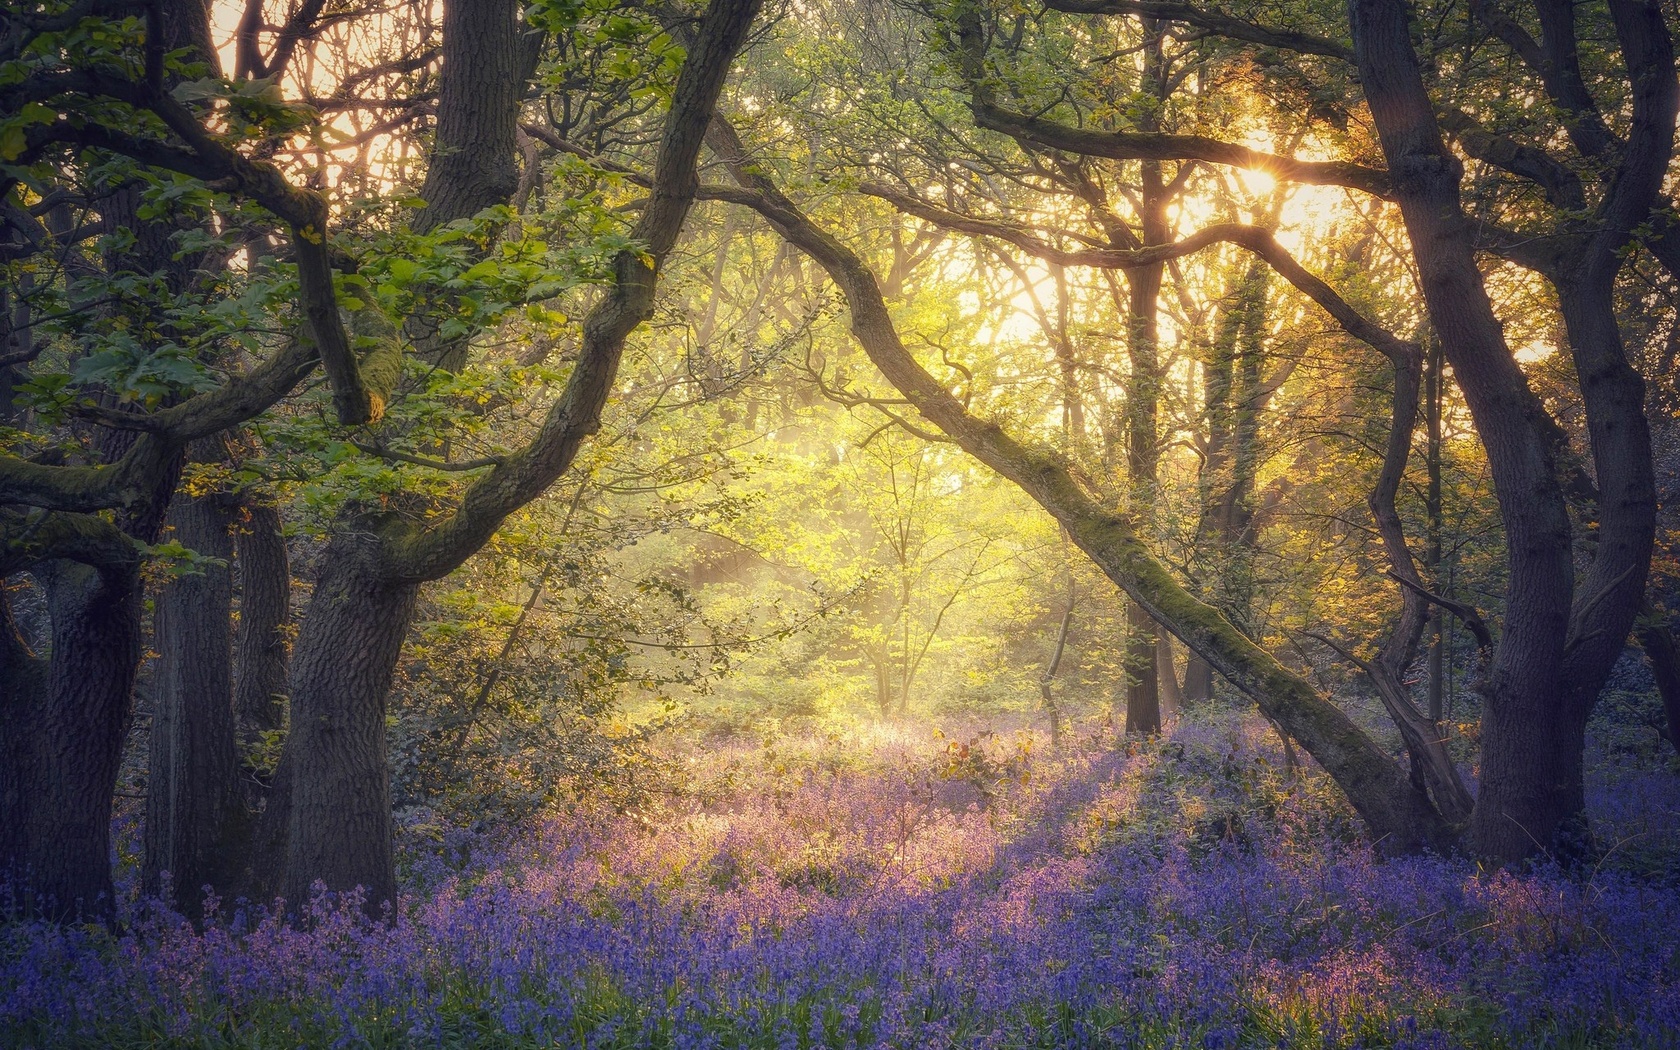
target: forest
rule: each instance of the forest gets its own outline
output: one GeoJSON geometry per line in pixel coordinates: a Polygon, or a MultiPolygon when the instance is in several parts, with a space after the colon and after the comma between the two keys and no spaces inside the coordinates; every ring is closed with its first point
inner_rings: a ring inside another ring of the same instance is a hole
{"type": "Polygon", "coordinates": [[[0,7],[0,1037],[4,1047],[1680,1048],[1680,113],[1674,0],[199,0],[17,0],[0,7]]]}

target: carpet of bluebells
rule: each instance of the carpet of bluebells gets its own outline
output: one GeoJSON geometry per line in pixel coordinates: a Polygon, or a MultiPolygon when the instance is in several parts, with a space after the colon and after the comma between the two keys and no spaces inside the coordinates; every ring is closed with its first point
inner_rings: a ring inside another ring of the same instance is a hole
{"type": "Polygon", "coordinates": [[[1265,726],[1230,718],[1186,725],[1143,745],[1095,735],[1052,757],[1026,736],[953,740],[910,728],[717,746],[690,760],[678,792],[632,816],[576,811],[513,835],[449,830],[411,814],[403,832],[406,896],[391,925],[363,921],[356,901],[321,896],[300,925],[248,908],[198,934],[166,909],[126,900],[120,930],[0,921],[0,1045],[11,1047],[1195,1047],[1680,1047],[1680,780],[1674,768],[1618,769],[1594,778],[1594,817],[1607,854],[1593,869],[1487,873],[1458,858],[1376,859],[1321,776],[1289,773],[1265,726]]]}

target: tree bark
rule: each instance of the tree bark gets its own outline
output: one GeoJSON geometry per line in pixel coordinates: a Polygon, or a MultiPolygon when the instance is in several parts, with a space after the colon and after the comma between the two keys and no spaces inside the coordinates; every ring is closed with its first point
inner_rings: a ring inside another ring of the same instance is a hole
{"type": "MultiPolygon", "coordinates": [[[[30,896],[29,912],[51,919],[108,918],[115,902],[109,860],[113,792],[132,713],[132,689],[141,649],[138,573],[134,565],[96,568],[69,561],[51,561],[32,570],[47,593],[51,624],[51,660],[29,663],[20,676],[7,675],[7,721],[21,715],[21,733],[6,725],[10,751],[25,757],[0,785],[7,811],[0,811],[0,824],[9,828],[0,838],[10,856],[0,856],[0,869],[9,868],[30,896]]],[[[8,661],[20,658],[14,637],[8,661]]]]}
{"type": "MultiPolygon", "coordinates": [[[[1126,406],[1127,444],[1132,518],[1148,519],[1156,502],[1159,462],[1159,405],[1161,378],[1159,335],[1159,300],[1165,273],[1164,261],[1128,270],[1128,348],[1131,370],[1126,406]]],[[[1124,663],[1127,680],[1126,733],[1159,733],[1161,722],[1157,626],[1140,604],[1133,602],[1127,606],[1128,635],[1124,663]]],[[[1172,236],[1166,215],[1170,197],[1160,160],[1140,161],[1140,244],[1146,248],[1168,243],[1172,236]]],[[[1140,90],[1163,103],[1168,94],[1161,24],[1155,18],[1142,19],[1145,40],[1144,61],[1140,90]]],[[[1158,111],[1147,106],[1139,126],[1146,134],[1160,131],[1158,111]]]]}
{"type": "Polygon", "coordinates": [[[28,864],[28,849],[33,793],[38,777],[34,769],[36,736],[33,722],[44,713],[48,702],[48,660],[34,653],[24,639],[13,614],[12,599],[4,580],[0,580],[0,882],[21,883],[27,874],[20,868],[28,864]]]}
{"type": "MultiPolygon", "coordinates": [[[[1204,406],[1207,430],[1207,444],[1199,482],[1204,528],[1213,528],[1212,578],[1205,590],[1213,603],[1245,633],[1252,632],[1254,538],[1252,528],[1255,475],[1258,464],[1259,383],[1261,342],[1265,334],[1268,284],[1266,265],[1257,259],[1249,260],[1232,280],[1204,365],[1204,406]]],[[[1192,702],[1208,702],[1213,696],[1213,671],[1206,661],[1192,652],[1186,667],[1185,695],[1192,702]]]]}
{"type": "Polygon", "coordinates": [[[1392,410],[1382,467],[1367,502],[1390,564],[1390,573],[1400,584],[1401,609],[1373,661],[1354,660],[1372,684],[1401,735],[1410,763],[1413,782],[1428,793],[1446,821],[1459,826],[1471,816],[1473,802],[1446,747],[1446,739],[1438,722],[1417,709],[1405,684],[1405,675],[1416,656],[1430,612],[1422,593],[1426,590],[1408,545],[1396,500],[1409,461],[1418,410],[1423,360],[1420,348],[1408,345],[1405,353],[1396,352],[1390,359],[1393,370],[1392,410]]]}
{"type": "MultiPolygon", "coordinates": [[[[518,119],[523,93],[538,61],[541,37],[524,24],[517,0],[449,0],[444,4],[442,52],[435,145],[428,158],[427,175],[420,194],[427,204],[412,217],[411,226],[415,233],[426,234],[451,221],[471,218],[486,209],[508,203],[520,188],[518,119]]],[[[467,364],[469,338],[440,339],[427,318],[416,315],[407,327],[419,353],[447,371],[458,372],[467,364]]],[[[439,289],[437,294],[450,299],[452,294],[439,289]]]]}
{"type": "Polygon", "coordinates": [[[227,890],[242,858],[248,824],[239,790],[237,745],[231,681],[232,520],[220,496],[178,496],[169,513],[176,541],[215,562],[196,573],[169,580],[155,597],[154,644],[159,656],[154,679],[142,885],[148,895],[171,894],[178,909],[196,924],[201,924],[204,889],[227,890]]]}
{"type": "Polygon", "coordinates": [[[392,819],[385,739],[386,700],[399,651],[412,620],[418,589],[417,582],[387,582],[379,571],[376,538],[351,530],[335,538],[329,547],[297,643],[292,666],[292,719],[285,752],[290,768],[289,835],[283,895],[295,910],[309,901],[314,883],[336,892],[361,886],[370,915],[397,901],[392,849],[392,819]]]}
{"type": "Polygon", "coordinates": [[[442,48],[435,148],[430,155],[421,195],[427,204],[414,215],[411,227],[422,235],[452,220],[472,217],[484,209],[507,203],[519,188],[517,132],[520,100],[537,58],[530,32],[521,19],[521,5],[511,0],[447,0],[443,9],[442,48]]]}
{"type": "Polygon", "coordinates": [[[239,622],[236,643],[234,702],[241,744],[247,751],[259,741],[262,734],[280,729],[283,723],[287,675],[287,630],[290,619],[290,567],[279,509],[271,502],[258,498],[243,501],[244,519],[237,533],[237,565],[239,589],[239,622]]]}

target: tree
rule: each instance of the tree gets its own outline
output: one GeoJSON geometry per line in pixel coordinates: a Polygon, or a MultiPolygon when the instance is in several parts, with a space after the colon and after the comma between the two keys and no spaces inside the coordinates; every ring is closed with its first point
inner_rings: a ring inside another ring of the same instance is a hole
{"type": "Polygon", "coordinates": [[[109,807],[141,654],[141,555],[155,543],[187,446],[236,426],[281,398],[324,358],[347,418],[365,419],[365,388],[333,301],[324,200],[290,184],[275,165],[237,149],[239,142],[296,127],[297,114],[260,93],[231,92],[207,73],[214,58],[201,5],[154,4],[143,21],[111,5],[54,5],[6,14],[5,175],[0,178],[11,250],[6,262],[22,290],[6,320],[8,388],[26,403],[0,464],[5,576],[25,572],[47,593],[48,645],[37,654],[10,630],[5,730],[10,756],[0,804],[0,865],[28,883],[41,910],[57,916],[110,909],[109,807]],[[291,297],[304,319],[276,349],[217,380],[210,369],[251,323],[239,294],[264,295],[224,265],[249,233],[265,238],[278,228],[287,232],[298,267],[291,297]],[[219,234],[206,217],[217,210],[238,218],[219,234]],[[228,138],[206,130],[206,122],[226,120],[228,138]]]}
{"type": "MultiPolygon", "coordinates": [[[[91,600],[53,606],[52,672],[40,674],[19,643],[7,647],[19,680],[51,691],[53,675],[72,683],[42,712],[8,688],[7,722],[17,721],[20,762],[8,766],[6,862],[65,912],[110,896],[106,841],[111,787],[139,653],[138,539],[155,539],[155,524],[126,526],[127,536],[87,511],[114,505],[161,519],[183,448],[251,418],[283,396],[320,360],[328,376],[341,426],[356,426],[381,417],[400,378],[402,346],[391,327],[363,301],[335,295],[333,254],[323,199],[288,184],[280,168],[242,153],[204,129],[211,118],[271,135],[295,128],[296,113],[272,102],[266,88],[212,80],[192,89],[215,101],[198,113],[164,90],[163,68],[198,72],[172,58],[157,26],[126,23],[114,58],[86,48],[102,42],[101,10],[31,13],[16,40],[26,76],[5,99],[21,142],[13,157],[32,164],[70,142],[79,149],[111,151],[186,176],[171,183],[196,202],[222,206],[192,179],[216,180],[218,190],[246,194],[291,225],[296,269],[278,271],[296,281],[306,332],[249,374],[175,405],[127,415],[72,401],[73,410],[141,435],[100,465],[51,467],[11,457],[0,497],[25,510],[9,511],[6,574],[26,568],[42,579],[47,558],[79,557],[105,569],[78,573],[91,600]],[[54,733],[96,742],[101,756],[63,766],[54,733]],[[27,72],[34,57],[57,48],[83,65],[70,71],[27,72]],[[74,620],[97,615],[96,660],[73,632],[74,620]],[[32,804],[41,789],[76,793],[49,808],[32,804]],[[49,102],[94,118],[55,122],[49,102]],[[351,315],[356,341],[372,350],[358,358],[340,309],[351,315]],[[85,702],[70,693],[91,687],[100,695],[85,702]],[[55,833],[65,819],[76,835],[55,833]]],[[[383,739],[385,694],[420,582],[447,574],[488,539],[508,514],[538,495],[567,468],[581,441],[596,427],[625,338],[652,308],[655,265],[673,246],[689,204],[700,131],[757,6],[728,0],[702,19],[672,86],[672,112],[641,219],[609,260],[614,286],[585,317],[581,356],[562,395],[528,446],[472,469],[485,472],[421,528],[405,515],[352,508],[324,555],[291,670],[292,727],[262,839],[284,844],[289,898],[303,901],[317,879],[338,890],[363,885],[372,911],[394,897],[383,739]]],[[[515,119],[529,67],[507,57],[525,54],[513,5],[454,5],[444,19],[460,48],[445,47],[448,133],[474,149],[468,164],[445,138],[424,224],[446,226],[432,241],[461,240],[449,221],[517,189],[505,180],[518,146],[515,119]],[[473,105],[500,110],[481,121],[473,105]]],[[[308,5],[282,30],[271,61],[255,52],[258,21],[248,20],[241,70],[269,69],[294,50],[322,5],[308,5]]],[[[176,812],[218,813],[221,771],[210,786],[168,792],[176,812]]],[[[411,275],[417,292],[431,273],[363,259],[381,287],[362,277],[353,287],[377,292],[411,275]]],[[[175,755],[158,787],[208,759],[194,743],[191,756],[175,755]]],[[[221,680],[230,676],[224,652],[192,659],[192,666],[221,680]]],[[[446,354],[472,329],[445,324],[434,333],[446,354]]],[[[232,251],[263,245],[236,225],[232,251]]],[[[221,542],[212,527],[194,536],[213,550],[221,542]]],[[[203,11],[194,7],[183,24],[203,26],[203,11]]],[[[216,750],[226,754],[229,733],[216,729],[216,750]]],[[[198,718],[175,719],[174,725],[203,729],[198,718]]],[[[37,181],[29,191],[44,199],[52,191],[37,181]]],[[[455,275],[476,264],[469,251],[455,275]]]]}
{"type": "MultiPolygon", "coordinates": [[[[1483,746],[1484,781],[1467,839],[1478,854],[1501,862],[1568,845],[1581,808],[1580,759],[1586,713],[1630,627],[1648,562],[1652,501],[1639,378],[1627,364],[1615,316],[1615,275],[1641,216],[1650,212],[1672,144],[1674,69],[1666,28],[1654,8],[1621,3],[1610,8],[1631,86],[1631,122],[1625,144],[1614,145],[1581,85],[1571,16],[1549,9],[1548,57],[1530,47],[1532,65],[1564,114],[1571,141],[1602,159],[1616,153],[1588,225],[1565,218],[1536,249],[1513,233],[1494,237],[1494,249],[1539,269],[1554,283],[1581,383],[1597,485],[1596,555],[1570,610],[1575,585],[1560,429],[1543,412],[1498,328],[1473,256],[1499,225],[1465,220],[1458,201],[1459,164],[1445,150],[1434,115],[1442,106],[1424,92],[1399,4],[1353,6],[1353,49],[1325,37],[1274,29],[1194,8],[1150,9],[1235,44],[1301,53],[1303,78],[1310,82],[1323,60],[1356,60],[1389,165],[1387,171],[1350,161],[1302,161],[1204,135],[1095,130],[1011,109],[999,101],[988,54],[993,41],[1021,38],[994,27],[983,6],[960,4],[933,14],[968,88],[975,122],[1042,150],[1121,160],[1172,160],[1266,170],[1280,179],[1396,196],[1413,243],[1426,305],[1486,447],[1505,518],[1510,578],[1504,633],[1492,660],[1483,746]]],[[[1047,506],[1109,575],[1263,707],[1336,778],[1378,837],[1394,847],[1449,841],[1452,822],[1317,694],[1190,596],[1141,546],[1127,521],[1097,508],[1063,466],[975,418],[904,350],[872,275],[856,255],[816,227],[755,167],[727,128],[713,136],[741,188],[713,192],[752,207],[826,267],[852,305],[854,332],[884,374],[928,419],[1047,506]]],[[[1060,247],[1032,230],[945,213],[945,223],[1025,245],[1045,260],[1136,268],[1225,241],[1252,252],[1328,311],[1346,330],[1388,356],[1413,393],[1398,398],[1392,446],[1409,448],[1418,350],[1375,325],[1257,229],[1211,225],[1157,252],[1117,245],[1060,247]]],[[[1566,168],[1531,146],[1458,122],[1460,146],[1504,174],[1522,175],[1566,207],[1576,191],[1566,168]]],[[[1134,15],[1138,6],[1123,2],[1051,5],[1090,14],[1134,15]]],[[[1528,48],[1526,31],[1483,10],[1517,50],[1528,48]]],[[[1421,603],[1408,597],[1399,640],[1412,637],[1421,603]]],[[[1393,519],[1380,492],[1372,505],[1379,518],[1393,519]]],[[[1658,255],[1668,250],[1662,236],[1647,239],[1658,255]]]]}

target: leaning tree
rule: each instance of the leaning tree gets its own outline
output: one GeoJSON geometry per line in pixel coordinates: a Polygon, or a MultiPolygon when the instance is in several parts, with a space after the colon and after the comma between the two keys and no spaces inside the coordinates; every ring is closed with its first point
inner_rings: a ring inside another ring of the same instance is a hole
{"type": "MultiPolygon", "coordinates": [[[[1097,497],[1057,455],[1018,439],[968,409],[905,348],[879,284],[858,253],[816,224],[772,179],[773,165],[750,150],[727,124],[713,125],[713,145],[736,182],[706,192],[750,207],[826,269],[850,303],[852,329],[866,353],[920,414],[1043,504],[1097,564],[1157,620],[1241,689],[1323,765],[1388,849],[1464,842],[1480,857],[1505,862],[1582,842],[1584,727],[1600,688],[1630,633],[1645,590],[1656,510],[1643,380],[1628,361],[1616,281],[1630,253],[1648,251],[1667,268],[1674,256],[1674,209],[1661,188],[1671,160],[1677,93],[1670,29],[1657,5],[1615,0],[1601,7],[1475,5],[1468,22],[1417,17],[1397,0],[1358,0],[1343,21],[1301,12],[1314,33],[1234,12],[1133,0],[1051,0],[1046,8],[1078,17],[1162,19],[1299,87],[1354,129],[1368,120],[1377,141],[1347,135],[1347,159],[1301,159],[1204,133],[1169,133],[1073,105],[1063,84],[1011,79],[1008,53],[1056,12],[1037,15],[965,0],[919,8],[970,111],[974,134],[997,133],[1054,164],[1093,157],[1126,164],[1196,165],[1265,171],[1281,181],[1334,186],[1397,206],[1411,246],[1428,321],[1468,405],[1489,461],[1506,537],[1508,590],[1497,639],[1486,633],[1481,787],[1471,812],[1429,724],[1395,682],[1402,657],[1415,647],[1426,592],[1392,514],[1393,490],[1414,427],[1419,350],[1366,317],[1259,228],[1215,223],[1161,246],[1087,233],[1073,246],[994,216],[957,213],[900,191],[892,203],[936,223],[1011,243],[1054,263],[1136,270],[1225,242],[1245,248],[1395,365],[1397,399],[1385,474],[1372,502],[1408,608],[1372,671],[1424,774],[1413,780],[1328,700],[1187,590],[1139,538],[1137,523],[1097,497]],[[1552,289],[1587,426],[1576,448],[1530,386],[1489,300],[1487,271],[1508,262],[1552,289]]],[[[1482,616],[1459,602],[1447,607],[1480,629],[1482,616]]]]}

